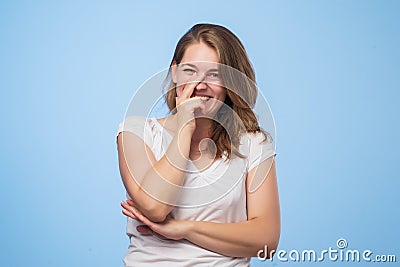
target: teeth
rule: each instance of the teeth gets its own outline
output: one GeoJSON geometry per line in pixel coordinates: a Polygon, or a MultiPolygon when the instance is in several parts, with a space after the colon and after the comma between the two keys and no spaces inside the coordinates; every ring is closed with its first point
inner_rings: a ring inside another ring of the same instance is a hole
{"type": "Polygon", "coordinates": [[[210,98],[206,96],[201,96],[203,97],[200,97],[202,101],[206,101],[210,98]]]}

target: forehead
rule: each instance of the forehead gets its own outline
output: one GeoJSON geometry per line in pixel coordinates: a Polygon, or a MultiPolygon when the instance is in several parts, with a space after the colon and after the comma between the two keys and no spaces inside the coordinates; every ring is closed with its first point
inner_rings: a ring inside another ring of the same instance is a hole
{"type": "Polygon", "coordinates": [[[194,43],[189,45],[186,49],[183,57],[180,63],[197,62],[219,63],[219,58],[217,53],[215,49],[207,45],[202,42],[198,43],[194,43]]]}

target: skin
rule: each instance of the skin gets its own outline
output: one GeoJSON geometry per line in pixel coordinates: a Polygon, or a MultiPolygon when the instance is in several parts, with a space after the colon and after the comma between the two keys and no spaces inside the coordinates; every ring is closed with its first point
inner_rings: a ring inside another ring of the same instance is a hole
{"type": "Polygon", "coordinates": [[[200,152],[200,141],[209,136],[209,131],[212,124],[210,119],[202,116],[213,116],[226,96],[225,89],[214,79],[215,75],[208,76],[214,65],[219,63],[218,55],[214,49],[201,42],[193,44],[188,47],[180,64],[172,66],[172,78],[177,84],[177,113],[172,116],[159,120],[165,129],[173,133],[174,137],[164,156],[158,162],[149,148],[137,137],[127,132],[121,133],[117,138],[121,176],[128,193],[135,198],[121,203],[123,214],[144,223],[136,229],[143,234],[150,234],[157,233],[167,238],[177,240],[186,239],[199,246],[226,256],[239,257],[252,257],[267,244],[269,251],[276,250],[278,244],[280,232],[280,210],[274,157],[269,158],[248,172],[246,179],[247,212],[248,220],[243,222],[231,223],[221,223],[198,221],[176,220],[168,215],[173,208],[173,204],[179,194],[179,189],[167,185],[162,179],[167,180],[174,185],[182,185],[184,181],[184,172],[188,159],[195,160],[200,167],[209,166],[215,159],[209,155],[205,155],[200,152]],[[250,190],[250,186],[252,180],[257,181],[263,181],[257,190],[250,190]],[[157,201],[158,197],[169,200],[170,205],[157,201]],[[204,101],[204,95],[211,96],[212,100],[204,101]],[[155,199],[146,193],[146,188],[150,190],[155,199]],[[187,64],[195,71],[187,71],[187,64]],[[209,62],[202,65],[198,62],[209,62]],[[123,149],[127,146],[131,149],[123,149]],[[147,153],[148,157],[143,157],[147,153]]]}

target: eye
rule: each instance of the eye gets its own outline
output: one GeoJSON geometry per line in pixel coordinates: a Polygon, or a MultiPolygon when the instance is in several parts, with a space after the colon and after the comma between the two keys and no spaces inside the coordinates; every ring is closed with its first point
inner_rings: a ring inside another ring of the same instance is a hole
{"type": "Polygon", "coordinates": [[[195,70],[194,69],[186,68],[182,70],[184,71],[182,72],[188,73],[186,74],[191,74],[195,73],[195,70]]]}
{"type": "Polygon", "coordinates": [[[218,72],[212,72],[208,74],[209,77],[214,78],[219,78],[219,76],[218,72]]]}

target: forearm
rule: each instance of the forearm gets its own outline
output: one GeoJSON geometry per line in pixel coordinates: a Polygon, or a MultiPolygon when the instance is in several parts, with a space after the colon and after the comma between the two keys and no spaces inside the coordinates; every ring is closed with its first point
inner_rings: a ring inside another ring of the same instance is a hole
{"type": "Polygon", "coordinates": [[[256,218],[251,220],[237,223],[221,223],[198,221],[190,222],[191,226],[190,229],[185,236],[186,239],[199,246],[226,256],[237,257],[253,257],[257,255],[257,252],[267,246],[269,251],[275,250],[278,244],[280,231],[279,224],[263,219],[256,218]]]}
{"type": "Polygon", "coordinates": [[[187,162],[189,157],[191,133],[184,128],[181,132],[174,137],[163,157],[157,162],[153,166],[143,177],[137,190],[134,194],[136,199],[137,197],[143,200],[139,202],[136,201],[139,209],[147,216],[155,221],[162,221],[168,213],[170,213],[180,194],[181,187],[184,182],[184,178],[187,162]]]}

